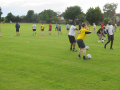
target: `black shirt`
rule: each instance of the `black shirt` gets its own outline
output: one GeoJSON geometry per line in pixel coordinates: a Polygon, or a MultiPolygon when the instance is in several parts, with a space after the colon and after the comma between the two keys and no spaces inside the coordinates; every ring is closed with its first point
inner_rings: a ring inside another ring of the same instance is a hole
{"type": "Polygon", "coordinates": [[[81,24],[79,24],[79,31],[81,28],[81,24]]]}
{"type": "Polygon", "coordinates": [[[97,32],[97,33],[101,34],[100,31],[104,31],[103,30],[101,27],[97,32]]]}

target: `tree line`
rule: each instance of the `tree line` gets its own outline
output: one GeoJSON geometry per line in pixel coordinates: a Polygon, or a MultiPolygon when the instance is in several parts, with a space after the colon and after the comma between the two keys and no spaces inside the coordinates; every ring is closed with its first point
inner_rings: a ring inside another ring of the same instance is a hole
{"type": "MultiPolygon", "coordinates": [[[[81,7],[79,6],[75,6],[67,7],[67,9],[62,14],[66,22],[75,21],[82,22],[87,21],[91,24],[95,23],[98,24],[101,22],[107,23],[107,21],[111,20],[114,15],[116,12],[116,11],[118,4],[112,3],[108,3],[104,5],[103,8],[103,14],[99,6],[94,8],[92,7],[89,8],[86,13],[83,12],[81,7]]],[[[60,20],[60,18],[56,17],[60,15],[59,12],[55,12],[55,11],[48,9],[49,10],[45,10],[39,13],[35,13],[34,10],[29,10],[27,13],[27,15],[20,16],[16,16],[11,13],[11,12],[6,15],[8,16],[4,17],[1,18],[2,13],[3,15],[2,10],[0,6],[0,22],[1,20],[7,22],[13,21],[11,22],[21,22],[23,20],[27,20],[29,22],[33,22],[44,21],[48,23],[49,23],[53,21],[55,22],[59,22],[60,20]]]]}

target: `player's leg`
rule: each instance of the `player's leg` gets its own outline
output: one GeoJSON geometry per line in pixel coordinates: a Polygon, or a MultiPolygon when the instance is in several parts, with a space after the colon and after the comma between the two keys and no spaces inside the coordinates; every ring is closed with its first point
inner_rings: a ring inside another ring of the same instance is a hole
{"type": "Polygon", "coordinates": [[[59,29],[58,31],[58,36],[59,34],[59,29]]]}
{"type": "Polygon", "coordinates": [[[75,38],[76,37],[72,36],[72,40],[73,46],[73,51],[77,51],[75,48],[76,42],[75,38]]]}
{"type": "Polygon", "coordinates": [[[69,33],[69,29],[68,28],[67,33],[69,33]]]}
{"type": "Polygon", "coordinates": [[[73,45],[72,36],[68,35],[69,40],[70,44],[70,50],[74,50],[72,49],[73,45]]]}
{"type": "Polygon", "coordinates": [[[36,29],[35,31],[35,37],[36,35],[36,29]]]}
{"type": "Polygon", "coordinates": [[[79,55],[81,55],[82,49],[83,48],[79,48],[78,54],[78,58],[83,58],[79,55]]]}
{"type": "Polygon", "coordinates": [[[74,50],[71,48],[73,47],[73,43],[71,43],[70,50],[74,50]]]}
{"type": "Polygon", "coordinates": [[[73,51],[77,51],[75,48],[76,42],[74,42],[73,45],[73,51]]]}
{"type": "Polygon", "coordinates": [[[62,36],[62,32],[60,30],[61,34],[62,36]]]}
{"type": "Polygon", "coordinates": [[[77,40],[77,42],[79,49],[78,54],[78,58],[83,58],[79,55],[81,55],[82,47],[81,49],[81,44],[82,40],[77,40]]]}
{"type": "Polygon", "coordinates": [[[110,49],[114,49],[112,47],[113,45],[114,35],[111,35],[111,44],[110,49]]]}
{"type": "Polygon", "coordinates": [[[106,49],[106,45],[111,41],[111,37],[112,36],[108,35],[108,41],[107,42],[104,46],[105,50],[106,49]]]}
{"type": "Polygon", "coordinates": [[[20,37],[20,32],[18,30],[18,34],[20,37]]]}
{"type": "Polygon", "coordinates": [[[34,35],[34,29],[33,31],[33,37],[34,35]]]}
{"type": "Polygon", "coordinates": [[[83,48],[83,60],[89,60],[85,57],[86,55],[86,48],[87,47],[83,48]]]}

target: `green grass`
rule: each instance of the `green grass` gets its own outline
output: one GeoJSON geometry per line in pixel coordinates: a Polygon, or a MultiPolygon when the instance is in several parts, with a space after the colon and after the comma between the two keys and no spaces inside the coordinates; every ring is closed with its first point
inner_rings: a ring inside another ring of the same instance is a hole
{"type": "MultiPolygon", "coordinates": [[[[96,34],[94,33],[89,34],[91,35],[87,35],[84,41],[87,47],[88,46],[89,46],[89,50],[87,50],[87,54],[91,54],[92,58],[91,59],[87,61],[83,61],[82,59],[78,59],[78,52],[69,51],[70,45],[67,34],[66,33],[66,25],[62,25],[62,32],[63,34],[58,36],[56,31],[54,30],[55,26],[54,24],[53,26],[52,35],[48,35],[48,24],[45,25],[45,36],[41,38],[42,34],[40,30],[40,24],[37,24],[37,36],[32,36],[32,24],[23,24],[21,23],[20,33],[21,35],[17,37],[16,36],[15,28],[15,24],[1,24],[1,32],[3,36],[4,37],[0,37],[0,90],[120,90],[120,61],[119,56],[120,46],[119,48],[120,42],[119,40],[120,36],[120,32],[116,32],[115,35],[114,45],[113,46],[114,50],[110,50],[110,44],[107,45],[107,49],[103,48],[106,41],[103,43],[98,43],[98,38],[96,34]]],[[[97,30],[98,30],[100,26],[97,26],[97,30]]],[[[78,47],[76,44],[76,48],[78,51],[78,47]]],[[[76,33],[76,39],[78,35],[76,33]]]]}

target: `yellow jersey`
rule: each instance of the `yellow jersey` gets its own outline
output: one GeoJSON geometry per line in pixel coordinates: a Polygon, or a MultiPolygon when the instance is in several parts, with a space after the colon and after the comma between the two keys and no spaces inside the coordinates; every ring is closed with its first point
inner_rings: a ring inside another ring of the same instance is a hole
{"type": "Polygon", "coordinates": [[[91,33],[92,32],[84,28],[82,28],[79,32],[79,34],[77,38],[78,39],[84,40],[86,35],[87,34],[91,33]]]}
{"type": "Polygon", "coordinates": [[[89,23],[88,27],[90,30],[91,25],[89,23]]]}
{"type": "Polygon", "coordinates": [[[44,25],[41,25],[41,29],[44,29],[44,25]]]}

